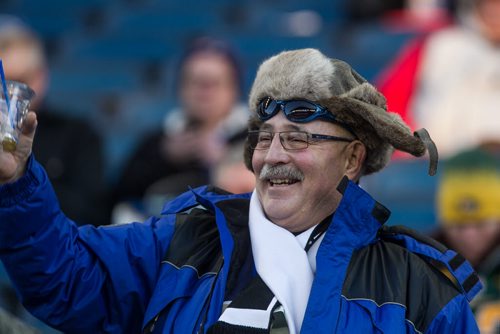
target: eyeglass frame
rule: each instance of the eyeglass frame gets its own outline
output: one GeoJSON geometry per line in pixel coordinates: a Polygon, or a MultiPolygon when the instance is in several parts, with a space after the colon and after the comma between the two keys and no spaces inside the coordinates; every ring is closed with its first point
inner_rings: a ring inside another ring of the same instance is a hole
{"type": "Polygon", "coordinates": [[[312,144],[311,139],[322,141],[352,142],[356,140],[355,138],[350,138],[320,134],[310,133],[306,131],[297,130],[287,131],[281,131],[275,132],[267,130],[249,130],[248,133],[250,148],[254,150],[265,150],[269,149],[271,145],[275,135],[277,133],[281,144],[284,149],[288,151],[292,151],[305,150],[312,144]],[[307,139],[305,142],[305,147],[295,148],[290,148],[287,141],[282,136],[282,134],[286,134],[288,133],[298,133],[305,134],[307,139]],[[259,135],[260,133],[267,133],[271,135],[271,139],[269,143],[269,146],[261,148],[257,148],[257,144],[259,143],[259,136],[257,136],[255,146],[250,138],[253,133],[259,135]]]}
{"type": "Polygon", "coordinates": [[[259,102],[257,106],[256,113],[258,117],[261,121],[266,121],[275,116],[278,112],[282,110],[288,120],[297,123],[307,123],[313,121],[317,119],[321,119],[332,122],[341,126],[350,132],[353,136],[357,138],[357,136],[351,128],[346,124],[340,121],[338,121],[335,115],[328,111],[328,109],[312,101],[305,99],[277,100],[270,97],[263,97],[259,102]],[[293,110],[289,110],[285,107],[288,103],[292,103],[295,102],[305,102],[315,107],[314,111],[311,115],[307,117],[302,119],[293,117],[293,110]],[[262,110],[266,110],[267,107],[263,108],[262,105],[266,100],[271,102],[275,102],[279,108],[275,108],[271,113],[262,112],[262,110]]]}

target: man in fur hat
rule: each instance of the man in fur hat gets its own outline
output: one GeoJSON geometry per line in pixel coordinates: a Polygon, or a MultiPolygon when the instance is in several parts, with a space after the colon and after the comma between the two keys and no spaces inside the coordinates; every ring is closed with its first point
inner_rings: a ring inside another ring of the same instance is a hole
{"type": "Polygon", "coordinates": [[[244,160],[256,177],[256,190],[248,194],[233,194],[208,186],[190,190],[164,206],[160,217],[152,217],[144,223],[102,228],[87,226],[77,228],[60,210],[44,171],[30,154],[36,119],[34,112],[28,115],[16,153],[0,152],[0,255],[28,309],[54,327],[73,333],[333,333],[478,333],[468,302],[481,288],[477,275],[461,256],[434,241],[403,228],[383,226],[391,213],[356,185],[361,176],[378,171],[387,164],[394,147],[421,157],[428,149],[431,162],[430,174],[436,172],[437,152],[425,130],[413,135],[400,118],[386,110],[384,97],[345,62],[328,58],[313,48],[281,53],[265,61],[258,71],[250,96],[251,116],[244,160]]]}

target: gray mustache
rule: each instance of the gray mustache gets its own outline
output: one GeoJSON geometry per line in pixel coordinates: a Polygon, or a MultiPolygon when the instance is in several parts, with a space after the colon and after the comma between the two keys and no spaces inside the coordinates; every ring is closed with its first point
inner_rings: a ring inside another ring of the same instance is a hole
{"type": "Polygon", "coordinates": [[[268,164],[265,164],[260,172],[259,179],[263,180],[272,178],[291,179],[295,179],[301,181],[305,178],[302,172],[290,166],[278,165],[272,166],[268,164]]]}

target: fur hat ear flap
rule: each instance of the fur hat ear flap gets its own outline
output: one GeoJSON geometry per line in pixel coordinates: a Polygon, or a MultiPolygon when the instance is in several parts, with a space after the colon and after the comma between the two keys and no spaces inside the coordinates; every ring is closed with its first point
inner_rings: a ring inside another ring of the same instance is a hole
{"type": "Polygon", "coordinates": [[[432,171],[428,172],[433,175],[435,171],[437,163],[437,150],[434,144],[424,129],[417,132],[418,135],[413,134],[410,129],[396,113],[388,112],[383,108],[379,107],[375,104],[370,104],[354,98],[342,96],[319,101],[319,103],[328,109],[331,113],[335,115],[338,121],[348,126],[365,145],[367,148],[367,156],[365,162],[365,175],[375,172],[383,168],[389,162],[394,149],[396,149],[406,152],[418,157],[423,156],[428,149],[431,158],[432,171]]]}

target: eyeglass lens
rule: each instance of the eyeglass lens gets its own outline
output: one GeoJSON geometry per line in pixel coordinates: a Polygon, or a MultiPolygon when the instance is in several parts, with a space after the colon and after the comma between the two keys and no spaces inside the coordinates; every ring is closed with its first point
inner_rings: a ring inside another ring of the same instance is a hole
{"type": "MultiPolygon", "coordinates": [[[[308,147],[308,135],[306,132],[292,131],[287,131],[283,132],[278,133],[281,144],[284,148],[290,150],[294,150],[303,149],[308,147]]],[[[260,150],[264,149],[268,149],[270,147],[275,134],[275,133],[267,131],[257,131],[253,132],[249,132],[249,138],[250,144],[252,149],[260,150]]]]}

